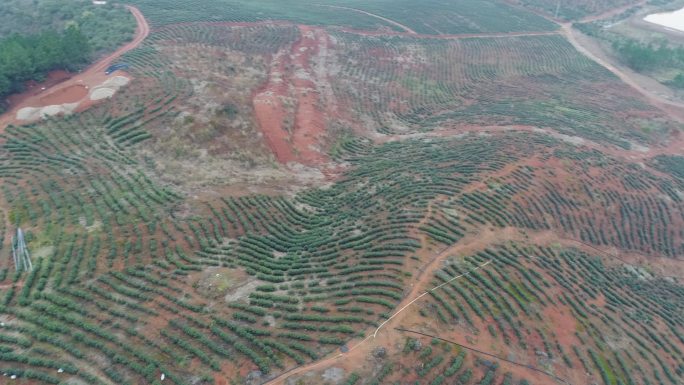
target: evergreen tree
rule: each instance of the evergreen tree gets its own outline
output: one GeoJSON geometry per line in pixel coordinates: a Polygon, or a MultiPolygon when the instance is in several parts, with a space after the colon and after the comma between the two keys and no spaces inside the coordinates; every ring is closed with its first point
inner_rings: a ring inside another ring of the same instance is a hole
{"type": "Polygon", "coordinates": [[[32,79],[41,79],[49,71],[59,69],[74,70],[89,61],[91,52],[88,40],[76,26],[69,26],[62,35],[54,31],[45,31],[37,35],[23,36],[16,34],[0,41],[0,97],[20,89],[23,82],[32,79]]]}

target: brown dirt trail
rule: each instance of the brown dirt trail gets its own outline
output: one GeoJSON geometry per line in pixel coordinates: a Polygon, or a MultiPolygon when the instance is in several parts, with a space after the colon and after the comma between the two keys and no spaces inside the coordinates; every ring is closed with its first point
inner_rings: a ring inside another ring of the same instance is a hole
{"type": "Polygon", "coordinates": [[[371,17],[381,20],[398,27],[404,30],[410,34],[418,34],[414,30],[400,23],[395,21],[373,13],[354,8],[340,6],[326,5],[318,5],[321,6],[330,8],[348,10],[364,14],[371,17]]]}
{"type": "Polygon", "coordinates": [[[575,35],[575,31],[570,23],[564,23],[561,25],[563,34],[576,50],[598,64],[610,71],[628,85],[640,93],[654,106],[658,108],[677,121],[684,123],[684,103],[672,101],[655,94],[646,89],[638,82],[614,65],[603,59],[588,49],[585,45],[581,44],[575,35]]]}
{"type": "MultiPolygon", "coordinates": [[[[363,362],[376,346],[391,346],[397,339],[398,331],[394,329],[400,326],[404,321],[409,320],[414,313],[403,311],[433,288],[427,288],[435,272],[441,267],[441,263],[449,257],[455,255],[472,253],[485,248],[490,244],[511,241],[523,241],[541,245],[558,244],[568,247],[576,247],[588,253],[600,252],[610,259],[614,258],[609,253],[571,238],[563,237],[552,231],[522,231],[518,228],[510,227],[499,229],[491,229],[484,227],[479,232],[467,236],[455,244],[449,246],[438,253],[431,259],[427,263],[411,284],[411,290],[397,306],[398,311],[372,333],[362,340],[350,341],[351,348],[345,353],[333,353],[323,359],[295,368],[276,377],[261,385],[269,385],[286,384],[289,378],[321,368],[325,368],[337,363],[346,365],[363,362]]],[[[562,324],[570,323],[570,319],[559,313],[554,313],[554,320],[562,324]]],[[[681,266],[675,262],[669,268],[681,270],[681,266]]],[[[477,269],[486,268],[486,264],[482,264],[477,269]]],[[[476,344],[475,348],[485,348],[480,344],[476,344]]],[[[630,261],[618,261],[624,263],[630,261]]],[[[638,260],[633,262],[639,264],[638,260]]]]}
{"type": "MultiPolygon", "coordinates": [[[[441,262],[453,255],[479,249],[497,240],[506,240],[515,235],[515,230],[511,228],[493,230],[485,229],[478,233],[468,236],[455,244],[449,246],[438,253],[427,263],[411,284],[411,290],[397,306],[398,311],[391,317],[383,323],[371,334],[364,339],[352,344],[348,352],[335,354],[324,359],[291,370],[263,384],[267,385],[284,384],[287,379],[295,375],[305,373],[315,369],[332,363],[342,358],[347,362],[362,362],[374,346],[389,346],[395,337],[396,332],[394,328],[402,321],[405,314],[403,310],[407,309],[427,292],[425,287],[433,277],[435,271],[441,267],[441,262]]],[[[486,266],[482,264],[479,268],[486,266]]]]}

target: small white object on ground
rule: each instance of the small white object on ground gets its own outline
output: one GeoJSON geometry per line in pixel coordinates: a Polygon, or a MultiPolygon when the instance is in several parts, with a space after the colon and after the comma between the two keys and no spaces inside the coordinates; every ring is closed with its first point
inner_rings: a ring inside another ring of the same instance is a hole
{"type": "Polygon", "coordinates": [[[127,84],[130,80],[129,78],[122,76],[117,76],[108,79],[100,85],[93,88],[90,93],[90,99],[94,101],[112,97],[116,91],[123,86],[127,84]]]}

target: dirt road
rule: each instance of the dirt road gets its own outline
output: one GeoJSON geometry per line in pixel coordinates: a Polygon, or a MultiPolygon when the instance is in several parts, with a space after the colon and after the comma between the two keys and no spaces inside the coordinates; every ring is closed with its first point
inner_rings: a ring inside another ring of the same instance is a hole
{"type": "MultiPolygon", "coordinates": [[[[572,22],[563,22],[556,19],[551,16],[530,8],[526,8],[511,0],[507,0],[506,3],[517,8],[526,10],[557,24],[561,25],[561,33],[573,46],[578,51],[593,61],[602,66],[614,74],[624,82],[641,94],[655,107],[659,109],[676,121],[684,123],[684,103],[675,102],[661,96],[643,87],[641,83],[624,71],[621,70],[607,60],[602,58],[585,44],[578,39],[578,32],[572,28],[572,22]]],[[[589,22],[596,21],[612,17],[631,8],[643,5],[648,2],[645,0],[641,0],[638,2],[629,4],[619,8],[610,10],[597,15],[590,15],[579,21],[581,22],[589,22]]]]}
{"type": "Polygon", "coordinates": [[[320,6],[337,9],[341,9],[348,10],[364,14],[371,17],[381,20],[398,27],[402,29],[411,34],[418,34],[414,30],[400,23],[382,16],[365,11],[359,9],[347,7],[340,6],[326,5],[318,5],[320,6]]]}
{"type": "Polygon", "coordinates": [[[640,93],[654,106],[660,109],[673,118],[680,122],[684,122],[684,103],[681,103],[669,100],[646,89],[638,82],[626,73],[621,70],[614,65],[598,56],[579,41],[576,35],[577,32],[573,29],[571,23],[561,23],[563,34],[575,49],[593,61],[610,71],[628,85],[640,93]]]}
{"type": "MultiPolygon", "coordinates": [[[[429,261],[411,283],[411,290],[397,306],[397,311],[370,334],[365,338],[359,341],[350,341],[351,347],[348,352],[335,354],[324,359],[290,370],[263,384],[268,385],[284,384],[287,379],[295,375],[305,373],[320,367],[332,364],[343,357],[346,362],[354,361],[359,362],[367,356],[372,348],[376,346],[389,346],[395,333],[394,328],[402,321],[405,314],[411,314],[403,312],[428,293],[426,287],[436,271],[442,267],[442,262],[451,256],[481,249],[496,240],[502,241],[510,239],[515,234],[515,230],[511,228],[493,230],[483,229],[480,233],[468,236],[458,242],[443,249],[429,261]]],[[[472,271],[486,267],[488,262],[473,269],[472,271]]]]}
{"type": "MultiPolygon", "coordinates": [[[[398,311],[365,338],[361,340],[349,341],[351,347],[347,353],[334,353],[323,359],[292,369],[261,385],[272,385],[285,384],[290,377],[333,366],[337,361],[338,365],[363,362],[371,353],[374,348],[380,346],[391,347],[398,337],[395,328],[399,327],[405,319],[416,313],[402,311],[409,307],[428,292],[439,288],[428,288],[430,281],[434,276],[435,272],[442,267],[442,262],[451,256],[471,254],[497,242],[518,241],[542,245],[557,244],[567,247],[575,247],[586,252],[595,254],[599,252],[609,258],[616,258],[609,252],[571,238],[565,238],[550,230],[540,231],[522,230],[511,227],[500,229],[482,228],[480,232],[467,236],[458,242],[443,249],[427,262],[423,269],[410,284],[412,289],[397,306],[398,311]]],[[[653,268],[654,264],[646,264],[647,258],[622,254],[618,262],[653,268]]],[[[666,262],[666,267],[658,270],[658,274],[665,274],[669,271],[681,272],[684,267],[677,261],[672,261],[664,258],[657,263],[666,262]]],[[[487,268],[488,261],[470,271],[487,268]]]]}
{"type": "Polygon", "coordinates": [[[86,72],[95,71],[104,71],[111,63],[115,59],[127,52],[139,46],[149,34],[150,28],[142,13],[135,6],[126,5],[126,6],[136,19],[137,25],[135,36],[133,40],[98,62],[87,70],[86,72]]]}
{"type": "MultiPolygon", "coordinates": [[[[150,29],[148,24],[141,12],[136,7],[130,6],[126,6],[136,19],[137,25],[135,36],[133,40],[92,65],[82,72],[72,77],[45,90],[28,95],[0,116],[0,130],[3,130],[9,124],[13,124],[28,123],[25,121],[17,121],[16,116],[18,111],[25,107],[44,107],[46,99],[52,103],[52,95],[58,95],[71,88],[78,87],[92,88],[102,84],[108,77],[104,72],[107,67],[115,60],[125,53],[139,46],[149,34],[150,29]]],[[[90,104],[87,96],[80,100],[79,110],[83,109],[90,104]]]]}

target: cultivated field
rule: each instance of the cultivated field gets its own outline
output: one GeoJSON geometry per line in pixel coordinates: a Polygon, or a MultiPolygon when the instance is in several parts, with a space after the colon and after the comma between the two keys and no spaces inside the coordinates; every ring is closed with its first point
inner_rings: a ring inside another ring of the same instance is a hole
{"type": "Polygon", "coordinates": [[[521,8],[496,2],[445,3],[324,1],[319,5],[212,0],[205,3],[135,0],[153,29],[143,43],[123,55],[132,81],[111,98],[74,115],[53,117],[27,125],[7,125],[0,136],[0,183],[3,238],[0,263],[0,372],[16,384],[400,384],[523,385],[530,384],[679,385],[684,379],[684,181],[681,123],[599,64],[577,52],[552,22],[521,8]],[[15,273],[10,241],[18,226],[24,230],[34,269],[15,273]]]}
{"type": "Polygon", "coordinates": [[[267,20],[285,20],[300,23],[319,25],[351,27],[361,29],[375,29],[379,28],[401,30],[409,29],[418,33],[435,34],[478,32],[505,32],[539,30],[554,30],[557,26],[543,18],[496,1],[467,0],[457,3],[446,3],[436,0],[427,0],[420,4],[407,0],[394,1],[378,0],[370,3],[357,0],[348,1],[332,0],[324,0],[314,4],[301,0],[290,1],[286,8],[279,2],[272,0],[253,2],[238,2],[223,0],[215,0],[198,7],[199,3],[178,1],[174,2],[158,0],[137,0],[133,2],[140,7],[155,26],[180,22],[203,21],[252,22],[267,20]]]}

